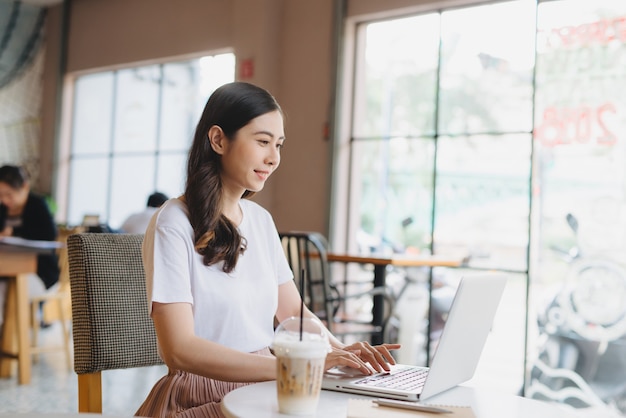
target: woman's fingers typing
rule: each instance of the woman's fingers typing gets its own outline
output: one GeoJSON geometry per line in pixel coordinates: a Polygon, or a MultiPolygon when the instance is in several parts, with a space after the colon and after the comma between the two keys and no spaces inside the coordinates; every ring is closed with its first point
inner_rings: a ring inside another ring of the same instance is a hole
{"type": "Polygon", "coordinates": [[[372,370],[368,366],[359,356],[360,352],[359,350],[353,350],[351,351],[334,348],[327,356],[325,365],[326,370],[339,366],[344,366],[356,369],[367,375],[372,374],[372,370]]]}
{"type": "Polygon", "coordinates": [[[391,356],[390,350],[396,350],[402,347],[401,346],[400,344],[381,344],[383,345],[375,346],[375,347],[378,351],[389,364],[395,364],[395,360],[392,355],[391,356]]]}
{"type": "Polygon", "coordinates": [[[394,350],[400,348],[400,344],[385,344],[373,346],[366,342],[358,342],[344,348],[344,350],[359,350],[361,359],[366,362],[376,371],[381,372],[390,370],[390,364],[395,364],[395,361],[389,350],[394,350]]]}
{"type": "Polygon", "coordinates": [[[395,350],[400,348],[400,344],[385,344],[373,346],[366,342],[358,342],[340,349],[335,349],[327,356],[326,365],[326,369],[338,366],[345,366],[357,369],[366,374],[371,374],[374,372],[382,372],[391,370],[389,365],[395,364],[395,361],[389,350],[395,350]]]}

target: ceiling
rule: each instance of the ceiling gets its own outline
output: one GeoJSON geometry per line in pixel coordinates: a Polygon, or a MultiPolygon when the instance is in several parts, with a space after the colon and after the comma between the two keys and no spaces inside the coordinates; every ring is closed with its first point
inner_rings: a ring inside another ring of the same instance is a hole
{"type": "Polygon", "coordinates": [[[46,7],[59,0],[29,0],[25,2],[15,1],[0,1],[0,89],[9,84],[31,61],[40,46],[46,13],[46,7]]]}
{"type": "Polygon", "coordinates": [[[64,1],[62,0],[22,0],[22,3],[28,4],[36,6],[46,7],[61,3],[64,1]]]}

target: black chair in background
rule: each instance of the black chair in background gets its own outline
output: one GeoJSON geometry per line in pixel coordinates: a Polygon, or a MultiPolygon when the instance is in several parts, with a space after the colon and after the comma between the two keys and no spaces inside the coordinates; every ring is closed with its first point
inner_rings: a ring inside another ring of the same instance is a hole
{"type": "Polygon", "coordinates": [[[289,231],[279,233],[280,237],[287,259],[295,277],[296,286],[300,287],[300,275],[304,272],[306,285],[305,300],[307,307],[319,317],[333,334],[345,342],[348,336],[360,337],[369,336],[370,340],[385,341],[385,328],[393,310],[394,299],[392,294],[386,287],[372,288],[366,291],[352,294],[343,294],[332,280],[330,268],[327,257],[328,243],[325,237],[321,233],[306,231],[289,231]],[[385,314],[381,325],[372,325],[371,318],[365,319],[350,318],[349,314],[340,309],[347,301],[372,296],[379,295],[383,296],[385,304],[385,314]]]}

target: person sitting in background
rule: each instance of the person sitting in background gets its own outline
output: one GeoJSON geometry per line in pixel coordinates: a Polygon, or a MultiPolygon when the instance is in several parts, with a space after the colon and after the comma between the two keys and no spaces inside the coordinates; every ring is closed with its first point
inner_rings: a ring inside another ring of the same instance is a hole
{"type": "Polygon", "coordinates": [[[161,205],[168,200],[168,197],[164,194],[160,192],[155,192],[148,197],[147,206],[143,211],[130,215],[124,222],[121,227],[121,232],[141,234],[145,233],[148,224],[152,216],[161,205]]]}
{"type": "MultiPolygon", "coordinates": [[[[0,236],[13,236],[33,240],[55,241],[57,239],[58,231],[51,212],[45,199],[41,196],[31,191],[28,175],[22,167],[11,165],[0,166],[0,236]]],[[[42,294],[55,285],[59,279],[59,270],[58,259],[55,253],[37,255],[37,274],[29,276],[29,294],[33,296],[42,294]]],[[[4,312],[4,304],[6,289],[6,280],[1,280],[0,285],[0,325],[2,321],[2,316],[4,312]]]]}

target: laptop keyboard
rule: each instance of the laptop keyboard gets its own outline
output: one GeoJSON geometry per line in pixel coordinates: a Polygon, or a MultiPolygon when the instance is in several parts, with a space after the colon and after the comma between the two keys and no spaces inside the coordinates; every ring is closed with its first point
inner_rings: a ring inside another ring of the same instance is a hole
{"type": "Polygon", "coordinates": [[[393,371],[392,374],[384,373],[366,377],[355,382],[355,384],[371,387],[377,387],[401,390],[413,391],[422,387],[428,374],[429,368],[422,368],[408,367],[403,369],[393,371]]]}

